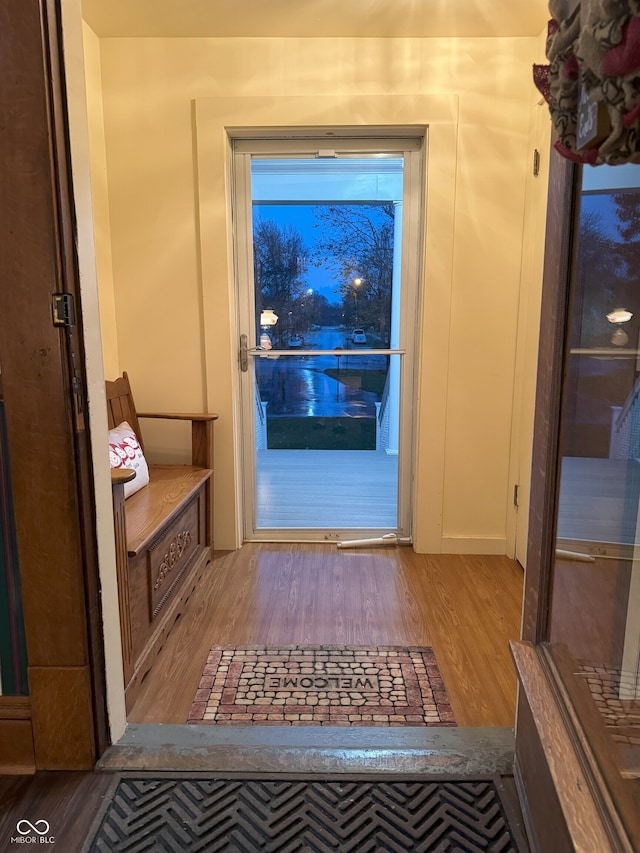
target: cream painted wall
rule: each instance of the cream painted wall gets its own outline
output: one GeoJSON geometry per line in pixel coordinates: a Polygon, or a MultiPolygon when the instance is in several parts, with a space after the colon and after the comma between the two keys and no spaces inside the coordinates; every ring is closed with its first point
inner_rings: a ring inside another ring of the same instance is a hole
{"type": "Polygon", "coordinates": [[[100,273],[98,282],[99,292],[100,321],[105,375],[111,379],[119,375],[117,327],[111,254],[111,237],[106,160],[99,39],[87,25],[83,23],[84,66],[87,91],[87,121],[89,140],[96,262],[100,273]]]}
{"type": "MultiPolygon", "coordinates": [[[[102,84],[119,365],[130,373],[139,407],[170,410],[210,408],[221,415],[216,427],[216,547],[237,547],[237,473],[234,466],[235,428],[234,379],[237,368],[229,262],[202,276],[200,242],[229,240],[229,218],[216,219],[217,233],[199,234],[193,100],[228,98],[230,125],[239,99],[260,98],[266,115],[270,98],[296,96],[339,104],[350,125],[363,119],[350,105],[366,99],[401,106],[404,100],[431,94],[457,97],[455,161],[447,191],[455,204],[449,232],[427,259],[424,314],[425,327],[420,384],[415,538],[417,550],[505,553],[515,361],[531,93],[531,68],[537,39],[330,39],[105,39],[100,42],[102,84]],[[214,288],[225,308],[208,363],[203,338],[203,287],[214,288]],[[450,271],[437,279],[439,288],[446,287],[450,312],[432,312],[429,273],[450,271]],[[441,435],[434,426],[430,388],[443,403],[441,435]]],[[[183,438],[157,430],[145,440],[155,458],[172,457],[183,438]]],[[[437,226],[439,200],[429,187],[431,218],[426,231],[437,226]]],[[[316,121],[324,125],[334,110],[315,110],[316,121]]],[[[387,122],[394,123],[394,110],[389,109],[387,122]]]]}

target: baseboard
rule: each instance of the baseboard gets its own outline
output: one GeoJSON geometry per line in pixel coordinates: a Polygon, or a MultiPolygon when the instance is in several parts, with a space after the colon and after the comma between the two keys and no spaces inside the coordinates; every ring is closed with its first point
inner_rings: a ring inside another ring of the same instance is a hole
{"type": "Polygon", "coordinates": [[[444,554],[505,555],[507,552],[507,542],[506,537],[451,537],[443,536],[441,539],[441,553],[444,554]]]}
{"type": "Polygon", "coordinates": [[[516,756],[514,760],[513,774],[525,830],[531,853],[541,853],[535,830],[535,826],[531,816],[525,788],[521,770],[516,756]]]}
{"type": "Polygon", "coordinates": [[[30,699],[26,697],[0,696],[0,775],[21,775],[34,774],[36,770],[30,699]]]}

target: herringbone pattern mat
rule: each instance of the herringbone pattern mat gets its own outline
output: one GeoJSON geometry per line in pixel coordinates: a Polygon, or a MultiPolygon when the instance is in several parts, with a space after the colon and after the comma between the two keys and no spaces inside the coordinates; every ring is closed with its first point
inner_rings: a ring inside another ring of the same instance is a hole
{"type": "Polygon", "coordinates": [[[509,853],[523,850],[516,842],[496,786],[492,781],[439,782],[417,781],[278,781],[126,778],[121,780],[89,849],[93,853],[141,853],[145,851],[231,851],[235,853],[307,851],[314,853],[373,853],[377,851],[433,851],[437,853],[509,853]]]}

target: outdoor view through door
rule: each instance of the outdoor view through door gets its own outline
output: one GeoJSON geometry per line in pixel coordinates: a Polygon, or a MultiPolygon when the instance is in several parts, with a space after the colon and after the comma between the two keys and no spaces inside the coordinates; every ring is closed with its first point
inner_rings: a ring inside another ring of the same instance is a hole
{"type": "Polygon", "coordinates": [[[250,195],[244,207],[247,217],[247,279],[252,279],[241,359],[245,374],[243,418],[249,422],[247,449],[253,462],[246,473],[250,538],[259,533],[308,530],[314,538],[341,538],[348,531],[408,532],[408,494],[402,495],[401,460],[411,449],[402,445],[412,420],[405,404],[407,340],[404,330],[403,234],[403,200],[405,192],[405,158],[403,152],[348,153],[321,150],[310,156],[250,155],[244,172],[250,195]]]}

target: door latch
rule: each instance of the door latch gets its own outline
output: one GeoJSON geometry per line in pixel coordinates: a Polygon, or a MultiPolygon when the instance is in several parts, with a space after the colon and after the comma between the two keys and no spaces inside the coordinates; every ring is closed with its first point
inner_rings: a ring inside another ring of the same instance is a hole
{"type": "Polygon", "coordinates": [[[241,334],[240,339],[240,353],[239,357],[240,361],[240,367],[242,372],[247,372],[248,368],[248,338],[246,334],[241,334]]]}
{"type": "Polygon", "coordinates": [[[264,352],[264,347],[260,346],[248,348],[248,338],[246,334],[242,334],[240,337],[240,348],[239,357],[240,367],[242,372],[247,372],[249,361],[249,354],[264,352]]]}
{"type": "Polygon", "coordinates": [[[59,327],[71,327],[75,326],[75,311],[74,300],[72,294],[66,293],[57,293],[52,295],[52,305],[53,325],[59,327]]]}

